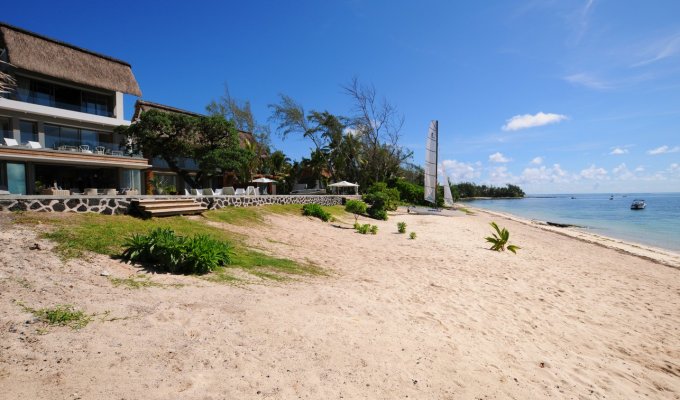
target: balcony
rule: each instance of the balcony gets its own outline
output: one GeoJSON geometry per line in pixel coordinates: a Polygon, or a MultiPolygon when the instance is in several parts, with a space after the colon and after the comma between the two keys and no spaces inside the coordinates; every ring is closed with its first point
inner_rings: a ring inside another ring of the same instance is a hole
{"type": "Polygon", "coordinates": [[[0,160],[20,162],[26,162],[69,165],[78,166],[120,167],[130,169],[146,169],[150,167],[147,160],[139,156],[129,156],[120,151],[109,151],[108,154],[104,151],[82,151],[79,147],[71,146],[61,146],[56,149],[36,148],[32,148],[21,146],[0,146],[0,160]]]}
{"type": "Polygon", "coordinates": [[[81,112],[24,102],[0,97],[0,109],[5,109],[29,114],[40,115],[52,118],[61,118],[74,121],[94,123],[109,127],[114,127],[122,125],[130,125],[130,121],[116,118],[97,115],[81,112]]]}

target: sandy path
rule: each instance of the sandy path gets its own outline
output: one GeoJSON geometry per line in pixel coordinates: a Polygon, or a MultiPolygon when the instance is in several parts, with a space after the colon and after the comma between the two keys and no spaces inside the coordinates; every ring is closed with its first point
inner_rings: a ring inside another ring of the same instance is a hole
{"type": "Polygon", "coordinates": [[[0,354],[0,386],[7,398],[158,399],[300,398],[435,399],[539,398],[680,399],[680,270],[510,220],[492,217],[511,231],[513,241],[522,247],[518,255],[488,251],[482,238],[490,232],[488,214],[452,218],[400,215],[380,223],[378,236],[365,236],[302,217],[271,216],[268,228],[248,229],[252,245],[270,249],[274,254],[316,262],[333,273],[330,277],[308,278],[298,282],[237,287],[214,284],[195,278],[155,275],[152,280],[162,283],[182,283],[186,286],[131,290],[113,287],[107,278],[98,275],[103,268],[122,278],[134,272],[133,268],[96,255],[90,262],[61,263],[51,252],[26,250],[35,241],[33,231],[9,225],[0,215],[0,354]],[[16,299],[35,307],[67,303],[124,320],[95,321],[80,331],[53,327],[44,335],[36,333],[39,324],[25,324],[30,317],[12,302],[16,299]],[[414,241],[396,233],[396,221],[405,221],[419,236],[414,241]]]}

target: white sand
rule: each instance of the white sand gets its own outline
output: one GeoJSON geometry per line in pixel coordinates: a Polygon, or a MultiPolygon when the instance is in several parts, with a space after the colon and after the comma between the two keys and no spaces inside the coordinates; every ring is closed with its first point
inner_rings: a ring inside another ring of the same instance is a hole
{"type": "MultiPolygon", "coordinates": [[[[271,216],[267,228],[233,229],[251,235],[250,243],[281,256],[314,261],[331,272],[331,276],[308,278],[285,284],[257,284],[241,287],[210,283],[198,278],[154,275],[151,280],[161,283],[181,283],[186,286],[131,290],[115,287],[99,273],[104,269],[121,278],[135,273],[137,269],[100,256],[63,265],[52,252],[27,249],[34,242],[50,247],[27,228],[8,225],[7,215],[0,215],[0,386],[3,399],[250,399],[338,398],[353,399],[507,399],[549,398],[590,399],[680,398],[680,270],[643,258],[502,217],[482,213],[472,216],[445,217],[398,215],[379,223],[378,236],[362,235],[303,217],[271,216]],[[100,317],[80,331],[54,327],[39,335],[42,324],[25,324],[32,317],[14,303],[15,299],[36,308],[69,302],[91,312],[124,319],[102,322],[100,317]],[[489,252],[484,241],[492,218],[511,231],[511,241],[522,247],[518,254],[489,252]],[[397,221],[405,221],[418,236],[416,241],[395,233],[397,221]]],[[[660,262],[672,265],[674,255],[659,257],[660,262]]]]}

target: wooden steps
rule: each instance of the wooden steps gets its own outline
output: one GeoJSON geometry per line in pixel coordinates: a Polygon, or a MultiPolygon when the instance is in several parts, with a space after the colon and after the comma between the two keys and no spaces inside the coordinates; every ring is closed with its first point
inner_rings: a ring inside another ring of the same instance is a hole
{"type": "Polygon", "coordinates": [[[192,199],[182,198],[177,199],[146,199],[132,200],[132,204],[140,214],[150,217],[159,217],[179,215],[183,215],[200,214],[208,209],[192,199]]]}

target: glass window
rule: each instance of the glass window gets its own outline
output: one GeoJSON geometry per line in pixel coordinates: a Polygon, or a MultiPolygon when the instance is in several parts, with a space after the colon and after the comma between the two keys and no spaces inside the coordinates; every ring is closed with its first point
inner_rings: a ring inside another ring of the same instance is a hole
{"type": "Polygon", "coordinates": [[[31,80],[31,92],[29,97],[30,99],[29,101],[39,105],[52,106],[54,105],[53,88],[51,84],[39,81],[31,80]]]}
{"type": "Polygon", "coordinates": [[[100,132],[99,131],[98,136],[99,145],[104,147],[109,150],[117,150],[117,146],[114,145],[113,137],[113,133],[108,133],[100,132]]]}
{"type": "Polygon", "coordinates": [[[13,132],[11,128],[11,122],[10,118],[4,117],[0,117],[0,130],[3,138],[13,138],[13,132]]]}
{"type": "Polygon", "coordinates": [[[123,170],[123,179],[121,183],[122,188],[135,189],[141,192],[141,175],[140,170],[123,170]]]}
{"type": "Polygon", "coordinates": [[[7,172],[8,190],[11,194],[26,194],[26,180],[25,165],[18,163],[6,163],[7,172]]]}
{"type": "Polygon", "coordinates": [[[21,120],[19,126],[20,124],[20,142],[25,143],[29,141],[33,141],[37,142],[38,140],[37,123],[30,121],[25,121],[21,120]]]}
{"type": "Polygon", "coordinates": [[[45,147],[55,149],[60,145],[60,130],[59,126],[44,124],[45,136],[45,147]]]}
{"type": "Polygon", "coordinates": [[[80,146],[79,134],[79,130],[77,128],[65,127],[61,126],[60,129],[60,139],[61,145],[74,146],[80,146]]]}
{"type": "Polygon", "coordinates": [[[0,162],[0,190],[7,190],[6,169],[6,163],[1,161],[0,162]]]}
{"type": "Polygon", "coordinates": [[[87,130],[83,129],[82,131],[81,129],[81,145],[87,145],[91,151],[95,151],[95,149],[98,145],[98,133],[95,131],[87,130]]]}
{"type": "Polygon", "coordinates": [[[81,91],[73,88],[55,85],[54,90],[54,96],[57,107],[71,110],[76,111],[81,111],[81,91]]]}
{"type": "Polygon", "coordinates": [[[105,116],[109,116],[109,117],[113,115],[112,108],[112,103],[110,100],[110,96],[87,92],[82,92],[82,111],[88,113],[105,116]]]}

